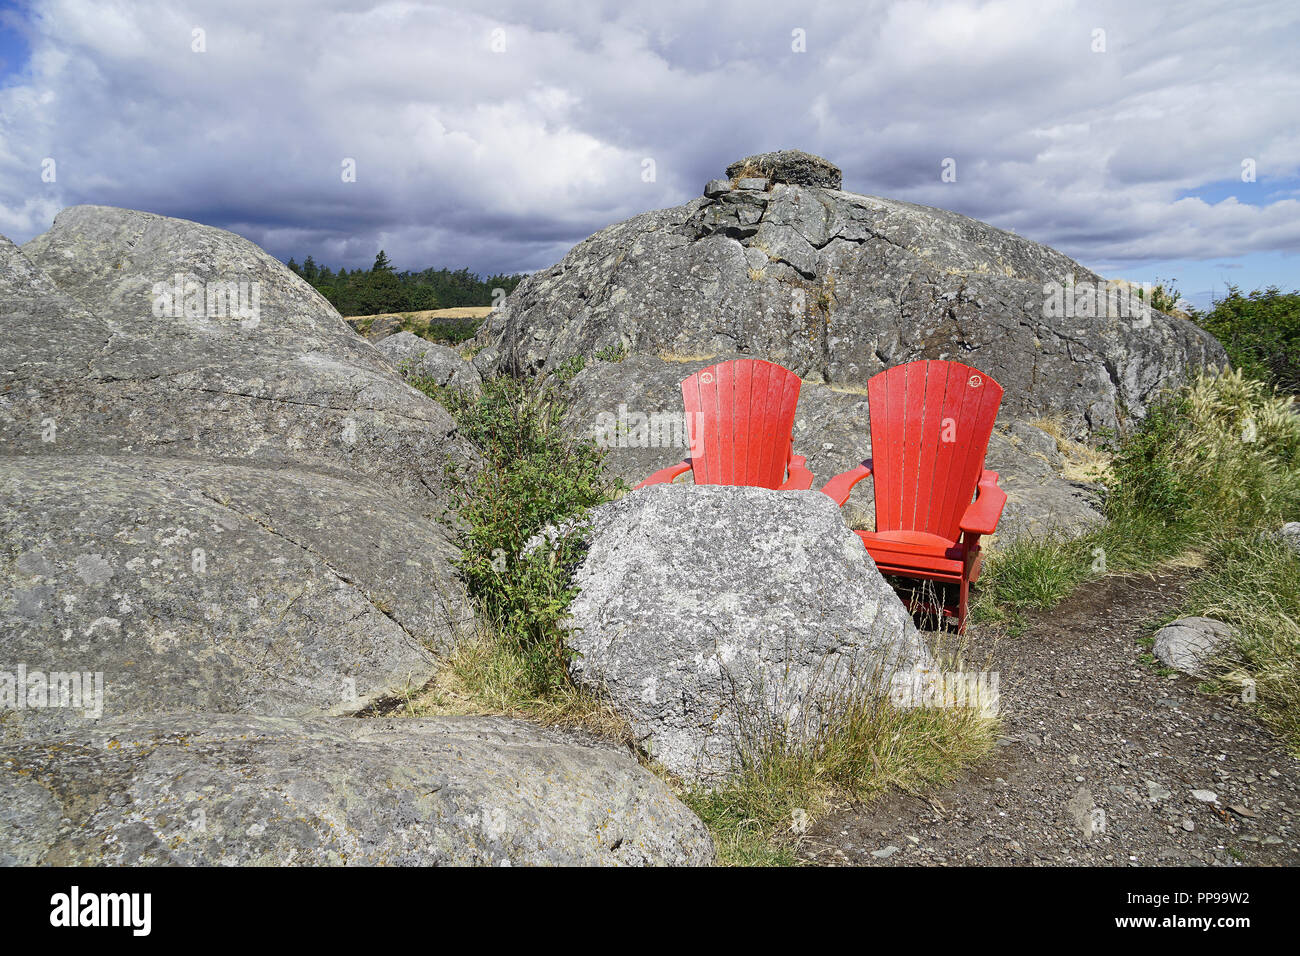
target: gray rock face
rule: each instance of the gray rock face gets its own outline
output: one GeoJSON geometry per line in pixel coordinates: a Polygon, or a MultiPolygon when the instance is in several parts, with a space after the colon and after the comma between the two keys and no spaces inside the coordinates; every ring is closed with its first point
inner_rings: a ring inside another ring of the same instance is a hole
{"type": "Polygon", "coordinates": [[[579,592],[570,609],[575,676],[606,691],[652,757],[683,778],[710,780],[725,775],[759,729],[777,724],[796,741],[813,732],[848,694],[884,691],[894,673],[908,674],[931,665],[929,652],[902,604],[877,571],[858,538],[849,531],[833,501],[817,492],[776,492],[763,489],[668,485],[645,488],[593,512],[589,552],[574,576],[579,592]]]}
{"type": "Polygon", "coordinates": [[[249,241],[223,230],[141,212],[81,205],[60,212],[52,229],[19,249],[0,241],[0,375],[0,443],[8,454],[147,454],[241,460],[371,477],[413,497],[431,502],[440,488],[446,462],[471,460],[446,411],[402,382],[374,348],[351,332],[332,306],[301,279],[249,241]]]}
{"type": "Polygon", "coordinates": [[[8,505],[0,514],[0,631],[6,671],[22,662],[29,673],[99,675],[100,698],[75,706],[19,706],[0,689],[0,737],[46,733],[117,715],[184,710],[281,715],[352,712],[403,687],[424,685],[436,670],[437,658],[473,620],[468,604],[450,566],[455,550],[439,527],[382,491],[333,477],[306,472],[155,458],[75,456],[0,456],[0,492],[8,505]]]}
{"type": "Polygon", "coordinates": [[[822,187],[837,190],[841,188],[842,170],[824,158],[795,149],[756,154],[731,164],[726,170],[727,177],[734,178],[747,169],[757,169],[764,173],[770,182],[822,187]]]}
{"type": "Polygon", "coordinates": [[[714,851],[706,830],[661,781],[616,749],[560,737],[522,722],[498,718],[446,718],[426,720],[347,720],[192,715],[118,721],[76,734],[0,747],[0,865],[638,865],[686,865],[711,863],[714,851]]]}
{"type": "MultiPolygon", "coordinates": [[[[657,470],[689,457],[682,417],[681,379],[720,359],[712,358],[671,362],[654,356],[632,355],[619,363],[592,361],[566,386],[570,407],[566,423],[575,432],[592,437],[607,448],[606,466],[633,486],[657,470]]],[[[999,472],[1008,501],[998,533],[1000,540],[1053,530],[1076,531],[1101,522],[1095,487],[1063,477],[1064,460],[1053,439],[1036,426],[1006,418],[993,433],[985,466],[999,472]]],[[[801,390],[794,431],[796,453],[804,455],[816,477],[815,488],[871,455],[869,411],[865,389],[805,383],[801,390]]],[[[857,485],[843,511],[850,528],[874,528],[873,484],[870,479],[857,485]]]]}
{"type": "Polygon", "coordinates": [[[481,391],[481,376],[475,367],[452,348],[425,340],[406,330],[383,338],[376,346],[392,364],[407,378],[419,377],[431,379],[440,386],[454,388],[473,394],[481,391]]]}
{"type": "MultiPolygon", "coordinates": [[[[978,366],[1005,386],[1004,415],[1007,419],[1060,415],[1069,436],[1115,426],[1121,413],[1140,416],[1157,391],[1178,381],[1190,367],[1227,361],[1218,341],[1184,319],[1159,313],[1117,315],[1121,302],[1087,297],[1104,280],[1054,250],[955,213],[908,203],[779,181],[767,191],[709,189],[710,195],[675,208],[649,212],[605,229],[577,245],[558,265],[526,278],[480,331],[479,342],[499,353],[498,366],[518,372],[552,372],[571,358],[618,346],[631,353],[681,360],[714,359],[733,354],[765,358],[844,393],[860,392],[872,374],[915,359],[955,359],[978,366]]],[[[1122,304],[1134,314],[1138,307],[1125,296],[1122,304]]]]}
{"type": "Polygon", "coordinates": [[[0,676],[0,736],[11,738],[79,728],[111,716],[183,710],[289,715],[345,713],[432,676],[437,659],[472,623],[471,607],[455,581],[440,486],[448,465],[472,460],[444,408],[403,383],[376,347],[357,338],[315,290],[252,244],[223,230],[127,210],[75,206],[22,250],[0,239],[0,589],[0,669],[14,682],[20,665],[37,685],[31,706],[0,676]],[[73,675],[88,675],[100,694],[76,707],[61,699],[73,675]],[[61,683],[52,690],[38,686],[52,675],[61,683]]]}
{"type": "Polygon", "coordinates": [[[1233,629],[1225,623],[1207,617],[1190,617],[1177,620],[1158,630],[1155,635],[1153,652],[1156,657],[1168,666],[1194,676],[1201,676],[1206,661],[1226,644],[1233,636],[1233,629]]]}
{"type": "Polygon", "coordinates": [[[1288,522],[1282,526],[1279,532],[1280,539],[1286,544],[1298,555],[1300,555],[1300,522],[1288,522]]]}

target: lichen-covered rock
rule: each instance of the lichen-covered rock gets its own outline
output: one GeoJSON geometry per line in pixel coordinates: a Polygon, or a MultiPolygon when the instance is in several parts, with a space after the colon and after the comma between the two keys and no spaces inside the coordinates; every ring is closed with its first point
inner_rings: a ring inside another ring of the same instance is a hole
{"type": "Polygon", "coordinates": [[[437,660],[472,624],[471,608],[451,571],[456,552],[442,519],[447,501],[440,488],[449,467],[473,461],[443,407],[406,385],[374,346],[357,338],[316,291],[250,242],[221,230],[140,212],[89,206],[64,210],[51,230],[20,249],[0,238],[0,589],[0,736],[30,736],[115,716],[187,709],[279,715],[348,712],[431,677],[437,660]],[[59,698],[72,675],[88,675],[101,693],[89,705],[67,706],[59,698]],[[33,705],[18,697],[17,668],[38,684],[33,705]],[[60,683],[52,693],[38,685],[52,674],[60,683]]]}
{"type": "Polygon", "coordinates": [[[571,647],[577,652],[572,665],[577,678],[601,689],[629,722],[641,745],[666,768],[690,780],[725,776],[758,733],[780,725],[794,742],[805,739],[850,695],[886,692],[894,675],[909,675],[932,666],[929,651],[905,610],[831,500],[820,493],[709,486],[662,485],[645,488],[592,511],[588,553],[574,576],[578,593],[571,606],[571,647]]]}
{"type": "Polygon", "coordinates": [[[1288,522],[1282,526],[1278,533],[1279,539],[1298,555],[1300,555],[1300,522],[1288,522]]]}
{"type": "Polygon", "coordinates": [[[476,368],[451,347],[427,341],[407,330],[384,337],[376,346],[406,379],[418,378],[429,380],[440,386],[456,389],[473,395],[481,391],[482,378],[476,368]]]}
{"type": "Polygon", "coordinates": [[[684,359],[716,358],[737,353],[777,362],[809,381],[852,393],[885,368],[918,359],[953,359],[977,366],[1005,386],[1004,411],[1009,419],[1059,415],[1069,436],[1115,427],[1121,415],[1141,416],[1151,398],[1198,366],[1227,361],[1216,339],[1185,319],[1143,308],[1117,286],[1112,309],[1104,280],[1053,249],[955,213],[816,185],[795,185],[779,179],[768,191],[709,188],[707,196],[677,207],[650,212],[608,227],[575,246],[559,264],[525,278],[480,332],[479,343],[499,353],[498,366],[519,372],[553,372],[573,358],[617,347],[634,354],[684,359]]]}
{"type": "Polygon", "coordinates": [[[1205,662],[1233,638],[1233,629],[1225,623],[1208,617],[1189,617],[1179,619],[1159,629],[1155,634],[1153,652],[1156,657],[1168,666],[1193,676],[1201,676],[1205,662]]]}
{"type": "Polygon", "coordinates": [[[303,280],[251,242],[221,229],[147,213],[99,206],[74,206],[58,214],[52,229],[18,249],[6,240],[0,243],[0,453],[49,454],[126,453],[230,459],[343,472],[369,477],[417,499],[438,498],[447,462],[469,462],[473,453],[456,435],[453,420],[441,406],[404,384],[378,352],[349,329],[332,306],[303,280]]]}
{"type": "Polygon", "coordinates": [[[122,720],[56,738],[0,745],[0,865],[702,865],[712,862],[713,846],[705,828],[659,779],[614,747],[548,732],[523,722],[500,718],[376,719],[299,719],[188,714],[122,720]]]}
{"type": "Polygon", "coordinates": [[[733,178],[748,170],[757,170],[766,176],[770,182],[824,187],[837,190],[841,188],[842,174],[840,168],[821,157],[796,149],[790,149],[757,154],[732,163],[726,170],[727,176],[733,178]]]}
{"type": "Polygon", "coordinates": [[[83,703],[20,702],[0,687],[0,736],[12,737],[92,724],[102,717],[180,710],[288,715],[357,712],[375,699],[429,681],[438,658],[473,621],[470,606],[451,569],[455,550],[442,528],[380,489],[317,473],[184,460],[95,456],[0,456],[0,541],[0,647],[7,672],[24,663],[27,673],[102,675],[102,698],[83,703]]]}

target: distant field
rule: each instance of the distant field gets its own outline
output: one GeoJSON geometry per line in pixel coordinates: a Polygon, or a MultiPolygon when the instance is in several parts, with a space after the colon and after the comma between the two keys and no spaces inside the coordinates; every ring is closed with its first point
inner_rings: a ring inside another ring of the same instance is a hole
{"type": "Polygon", "coordinates": [[[345,316],[349,321],[356,322],[368,319],[372,321],[384,317],[391,317],[399,319],[408,318],[420,321],[435,321],[443,319],[470,318],[483,319],[491,312],[492,306],[475,306],[419,311],[404,313],[385,313],[363,316],[345,316]]]}
{"type": "Polygon", "coordinates": [[[361,335],[373,341],[401,331],[408,331],[434,342],[457,345],[473,337],[479,327],[492,310],[490,306],[466,307],[361,316],[345,317],[348,324],[361,335]]]}

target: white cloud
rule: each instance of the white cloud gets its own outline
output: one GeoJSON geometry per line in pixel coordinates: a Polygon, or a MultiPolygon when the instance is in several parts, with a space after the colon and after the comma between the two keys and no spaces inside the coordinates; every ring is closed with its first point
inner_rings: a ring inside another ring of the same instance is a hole
{"type": "Polygon", "coordinates": [[[399,266],[466,265],[482,270],[541,267],[593,230],[641,211],[684,201],[733,159],[760,149],[799,145],[842,164],[847,188],[952,208],[994,222],[1088,261],[1234,257],[1253,252],[1300,250],[1300,217],[1293,199],[1263,205],[1178,198],[1189,190],[1238,178],[1243,157],[1257,161],[1261,189],[1277,183],[1292,196],[1300,173],[1298,7],[1290,3],[1077,4],[1063,0],[794,4],[746,2],[574,5],[562,2],[418,3],[199,3],[182,12],[170,1],[52,0],[27,11],[31,68],[0,91],[0,231],[20,241],[47,228],[56,208],[76,202],[103,202],[183,216],[241,231],[280,255],[365,263],[382,244],[399,266]],[[58,182],[40,182],[42,158],[57,159],[58,182]],[[958,182],[939,182],[944,157],[957,159],[958,182]],[[341,182],[340,162],[356,159],[357,183],[341,182]],[[207,53],[190,51],[195,27],[206,31],[207,53]],[[807,53],[790,49],[795,28],[806,31],[807,53]],[[1105,29],[1106,52],[1092,52],[1095,29],[1105,29]],[[656,181],[641,181],[646,158],[655,161],[656,181]],[[492,52],[494,29],[505,50],[492,52]]]}

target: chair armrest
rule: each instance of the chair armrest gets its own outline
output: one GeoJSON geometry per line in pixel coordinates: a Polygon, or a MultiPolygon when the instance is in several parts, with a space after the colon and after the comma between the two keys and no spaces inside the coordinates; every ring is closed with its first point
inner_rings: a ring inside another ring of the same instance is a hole
{"type": "Polygon", "coordinates": [[[806,460],[804,456],[792,455],[788,467],[788,479],[784,484],[780,485],[778,490],[810,490],[815,475],[806,467],[806,460]]]}
{"type": "Polygon", "coordinates": [[[998,486],[999,476],[997,472],[984,470],[978,484],[977,497],[966,509],[959,526],[962,531],[977,534],[991,534],[995,532],[1007,499],[1005,492],[998,486]]]}
{"type": "Polygon", "coordinates": [[[820,490],[841,506],[846,502],[854,486],[859,482],[872,474],[872,459],[866,459],[858,467],[840,474],[828,481],[820,490]]]}
{"type": "Polygon", "coordinates": [[[690,458],[678,464],[659,470],[635,486],[633,491],[653,484],[669,483],[692,467],[690,458]]]}

